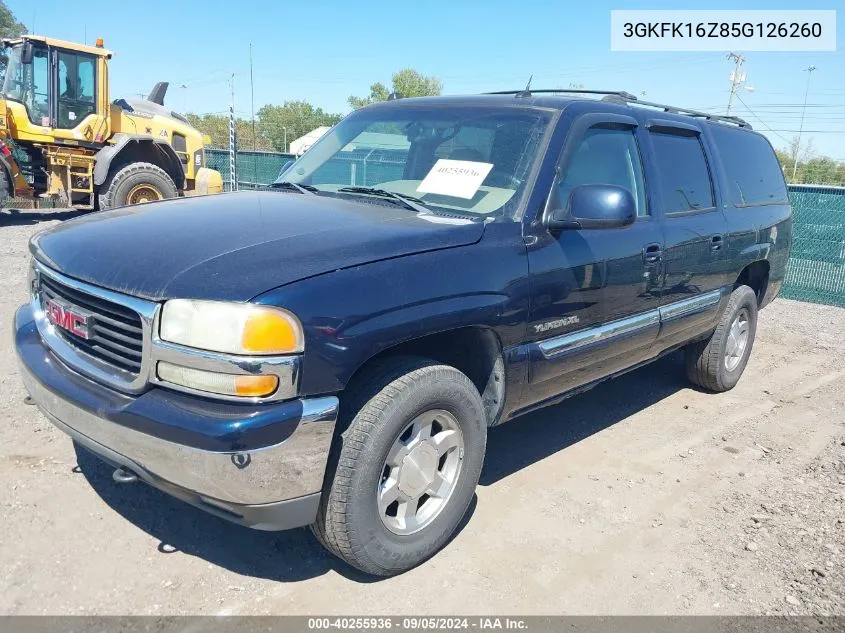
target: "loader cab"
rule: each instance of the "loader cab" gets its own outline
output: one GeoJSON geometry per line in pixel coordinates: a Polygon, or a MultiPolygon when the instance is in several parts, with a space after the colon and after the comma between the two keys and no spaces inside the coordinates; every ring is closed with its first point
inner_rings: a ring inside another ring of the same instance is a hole
{"type": "Polygon", "coordinates": [[[23,141],[64,143],[74,145],[102,144],[110,135],[107,75],[107,62],[112,53],[102,48],[76,44],[35,36],[27,36],[16,40],[4,40],[8,62],[2,90],[10,115],[8,125],[16,128],[15,137],[23,141]]]}

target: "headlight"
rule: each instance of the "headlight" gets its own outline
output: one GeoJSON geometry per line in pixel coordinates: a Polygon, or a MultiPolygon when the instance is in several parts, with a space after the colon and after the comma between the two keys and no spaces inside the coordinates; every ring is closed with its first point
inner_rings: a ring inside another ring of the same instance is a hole
{"type": "Polygon", "coordinates": [[[296,353],[303,351],[304,339],[300,323],[292,314],[282,309],[258,305],[182,299],[174,299],[166,302],[161,312],[160,335],[162,340],[204,350],[245,355],[264,355],[296,353]]]}

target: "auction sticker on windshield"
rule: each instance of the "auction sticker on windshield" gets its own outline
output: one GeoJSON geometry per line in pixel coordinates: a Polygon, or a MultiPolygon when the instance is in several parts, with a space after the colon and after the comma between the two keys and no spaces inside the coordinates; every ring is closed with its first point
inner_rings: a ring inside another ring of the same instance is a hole
{"type": "Polygon", "coordinates": [[[444,195],[470,199],[476,194],[482,183],[492,169],[494,165],[489,163],[459,160],[439,159],[432,168],[417,188],[418,192],[444,195]]]}

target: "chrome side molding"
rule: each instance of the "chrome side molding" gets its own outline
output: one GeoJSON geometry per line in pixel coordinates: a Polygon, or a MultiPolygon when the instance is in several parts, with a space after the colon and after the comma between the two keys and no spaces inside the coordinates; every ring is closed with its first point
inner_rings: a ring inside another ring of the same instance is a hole
{"type": "Polygon", "coordinates": [[[718,303],[722,295],[722,290],[716,290],[710,292],[704,293],[691,298],[670,304],[659,308],[661,322],[669,320],[695,312],[708,307],[713,306],[718,303]]]}
{"type": "Polygon", "coordinates": [[[662,307],[587,329],[555,337],[542,341],[538,345],[543,356],[547,359],[572,350],[636,332],[643,331],[679,317],[685,317],[717,305],[723,294],[723,290],[719,289],[687,299],[672,303],[662,307]]]}
{"type": "Polygon", "coordinates": [[[660,321],[660,315],[657,309],[615,321],[593,328],[552,338],[540,343],[539,347],[545,358],[549,358],[568,351],[658,325],[660,321]]]}

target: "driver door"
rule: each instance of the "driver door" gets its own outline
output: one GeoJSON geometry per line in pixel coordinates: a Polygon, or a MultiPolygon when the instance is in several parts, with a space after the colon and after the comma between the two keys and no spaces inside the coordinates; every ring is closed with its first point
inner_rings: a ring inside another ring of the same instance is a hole
{"type": "Polygon", "coordinates": [[[60,49],[53,49],[53,71],[52,85],[54,97],[54,124],[55,136],[58,140],[65,139],[100,143],[107,133],[106,109],[103,105],[102,87],[98,85],[99,74],[98,67],[100,61],[97,56],[83,52],[60,49]]]}
{"type": "Polygon", "coordinates": [[[661,299],[663,238],[661,228],[652,214],[640,150],[643,133],[634,117],[609,113],[584,114],[573,124],[561,155],[550,201],[550,208],[564,208],[574,187],[591,184],[615,185],[629,190],[636,201],[637,216],[633,224],[616,228],[570,229],[552,232],[541,223],[531,225],[537,239],[529,253],[531,276],[530,318],[528,335],[532,348],[527,396],[531,403],[540,402],[630,367],[649,357],[659,328],[657,312],[661,299]]]}

